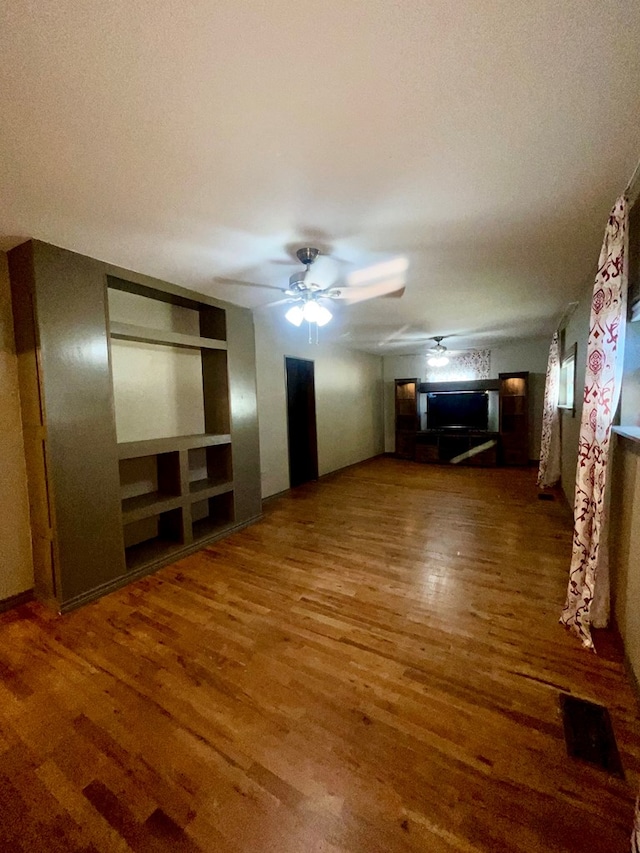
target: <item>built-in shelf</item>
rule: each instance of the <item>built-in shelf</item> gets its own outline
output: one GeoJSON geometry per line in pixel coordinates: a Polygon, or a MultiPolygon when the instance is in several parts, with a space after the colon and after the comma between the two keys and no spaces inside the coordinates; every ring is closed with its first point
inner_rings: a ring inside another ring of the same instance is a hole
{"type": "Polygon", "coordinates": [[[173,540],[160,537],[158,537],[127,547],[125,551],[126,566],[128,571],[134,571],[159,561],[167,562],[173,552],[181,550],[184,546],[180,543],[173,540]]]}
{"type": "Polygon", "coordinates": [[[209,477],[204,479],[193,481],[189,484],[191,500],[202,500],[229,492],[233,491],[234,486],[233,482],[220,480],[213,477],[209,477]]]}
{"type": "Polygon", "coordinates": [[[156,329],[138,325],[120,322],[110,322],[110,334],[112,338],[123,340],[142,342],[198,349],[204,349],[227,350],[227,342],[210,338],[179,333],[168,330],[156,329]]]}
{"type": "Polygon", "coordinates": [[[123,523],[129,523],[153,516],[166,511],[179,507],[182,501],[181,497],[158,492],[152,492],[124,499],[122,502],[122,515],[123,523]]]}
{"type": "Polygon", "coordinates": [[[223,522],[213,518],[207,517],[194,522],[192,526],[194,543],[220,536],[230,527],[231,522],[223,522]]]}
{"type": "Polygon", "coordinates": [[[218,535],[234,523],[234,508],[233,495],[232,491],[228,491],[205,499],[199,494],[192,504],[191,509],[193,519],[192,526],[193,540],[197,541],[218,535]]]}
{"type": "Polygon", "coordinates": [[[152,439],[122,443],[118,444],[118,454],[120,459],[127,459],[144,456],[165,453],[178,450],[186,450],[203,447],[230,444],[231,440],[230,434],[197,434],[194,435],[152,439]]]}
{"type": "Polygon", "coordinates": [[[126,565],[128,570],[136,569],[154,561],[166,553],[182,548],[189,539],[185,536],[184,519],[184,513],[181,506],[175,506],[176,501],[172,501],[170,506],[143,517],[132,519],[127,519],[123,526],[126,565]]]}

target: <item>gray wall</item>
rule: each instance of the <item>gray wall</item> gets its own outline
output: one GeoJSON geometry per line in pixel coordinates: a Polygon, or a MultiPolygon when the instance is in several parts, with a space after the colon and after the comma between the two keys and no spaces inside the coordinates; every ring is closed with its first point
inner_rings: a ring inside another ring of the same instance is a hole
{"type": "Polygon", "coordinates": [[[625,653],[635,677],[636,683],[640,683],[640,597],[640,444],[616,435],[613,445],[613,463],[611,467],[611,482],[612,486],[611,507],[610,563],[611,569],[612,612],[624,642],[625,653]]]}

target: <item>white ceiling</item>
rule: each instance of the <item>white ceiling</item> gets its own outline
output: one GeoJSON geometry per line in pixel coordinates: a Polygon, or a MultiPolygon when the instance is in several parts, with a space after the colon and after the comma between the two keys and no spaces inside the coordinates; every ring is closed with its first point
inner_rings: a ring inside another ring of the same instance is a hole
{"type": "Polygon", "coordinates": [[[434,0],[268,0],[110,0],[106,2],[6,0],[0,30],[0,249],[34,237],[254,308],[279,296],[263,285],[283,286],[296,267],[273,262],[290,259],[291,248],[308,243],[332,250],[343,272],[400,255],[410,260],[405,297],[337,307],[335,321],[322,331],[322,336],[376,351],[417,351],[416,341],[435,334],[456,335],[448,343],[457,347],[549,333],[565,306],[581,292],[594,270],[607,213],[640,157],[640,4],[635,0],[477,0],[473,2],[434,0]]]}

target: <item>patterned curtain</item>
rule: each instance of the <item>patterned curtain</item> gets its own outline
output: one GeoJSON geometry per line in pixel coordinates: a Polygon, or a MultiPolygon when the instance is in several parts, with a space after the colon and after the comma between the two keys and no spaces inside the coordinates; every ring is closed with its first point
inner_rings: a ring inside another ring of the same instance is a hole
{"type": "Polygon", "coordinates": [[[539,468],[537,483],[539,487],[544,488],[554,486],[560,479],[561,472],[560,429],[558,404],[559,398],[560,365],[559,354],[559,338],[557,330],[553,336],[550,348],[546,377],[541,444],[539,468]]]}
{"type": "Polygon", "coordinates": [[[634,823],[631,840],[631,853],[640,853],[640,795],[636,800],[635,808],[634,823]]]}
{"type": "Polygon", "coordinates": [[[574,508],[573,548],[566,602],[560,621],[577,634],[586,648],[593,648],[591,625],[604,628],[609,620],[609,584],[605,529],[607,509],[605,500],[611,426],[619,398],[624,347],[623,342],[626,313],[627,280],[625,251],[628,214],[627,198],[622,197],[617,200],[609,217],[599,261],[592,299],[583,403],[579,441],[574,508]]]}

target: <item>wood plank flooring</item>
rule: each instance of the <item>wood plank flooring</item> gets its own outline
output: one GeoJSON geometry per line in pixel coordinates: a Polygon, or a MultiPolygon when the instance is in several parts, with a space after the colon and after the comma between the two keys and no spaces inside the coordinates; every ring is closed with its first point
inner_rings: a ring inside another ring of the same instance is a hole
{"type": "Polygon", "coordinates": [[[0,851],[146,851],[205,851],[213,853],[432,853],[588,851],[596,853],[626,852],[640,767],[638,711],[614,638],[600,631],[598,656],[586,652],[558,625],[570,553],[570,515],[562,502],[538,502],[532,471],[439,468],[380,457],[268,502],[263,521],[93,604],[60,618],[34,602],[0,616],[0,851]],[[561,689],[609,707],[626,775],[625,782],[566,756],[557,698],[561,689]]]}

